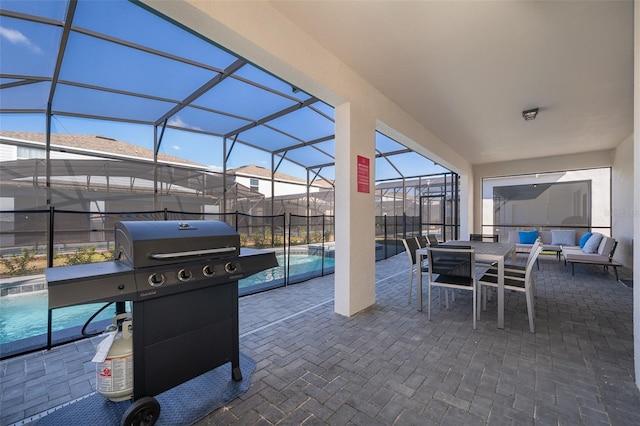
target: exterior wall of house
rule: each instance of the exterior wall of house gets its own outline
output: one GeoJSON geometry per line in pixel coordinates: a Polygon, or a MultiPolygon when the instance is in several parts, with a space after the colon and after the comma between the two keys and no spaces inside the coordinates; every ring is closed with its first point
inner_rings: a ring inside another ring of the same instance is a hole
{"type": "Polygon", "coordinates": [[[2,158],[4,162],[5,161],[17,159],[17,146],[4,144],[0,144],[0,158],[2,158]]]}
{"type": "MultiPolygon", "coordinates": [[[[589,181],[590,190],[584,194],[575,194],[575,185],[555,185],[552,192],[547,191],[540,195],[533,204],[526,200],[507,200],[510,208],[501,208],[502,224],[514,223],[528,225],[547,226],[551,227],[566,224],[575,224],[582,223],[591,225],[594,231],[608,234],[611,224],[612,211],[611,204],[611,182],[609,168],[596,168],[598,169],[574,170],[488,178],[484,178],[482,187],[483,211],[482,222],[483,228],[482,233],[493,233],[494,217],[494,197],[496,193],[496,188],[523,185],[534,186],[539,185],[589,181]],[[587,194],[589,198],[588,205],[584,205],[587,194]],[[578,217],[582,217],[584,222],[579,221],[578,217]],[[552,210],[546,206],[555,206],[552,210]],[[532,209],[534,205],[536,210],[532,209]]],[[[509,229],[501,229],[501,233],[504,238],[509,229]]]]}
{"type": "Polygon", "coordinates": [[[634,166],[633,162],[634,154],[633,137],[631,136],[616,148],[612,172],[612,235],[618,242],[615,257],[618,261],[629,268],[633,268],[633,254],[634,226],[633,222],[634,212],[634,185],[633,181],[634,171],[634,166]]]}
{"type": "Polygon", "coordinates": [[[549,173],[570,170],[577,170],[594,169],[608,167],[613,167],[614,150],[606,150],[574,155],[569,155],[522,160],[508,162],[485,164],[474,167],[474,183],[475,193],[473,205],[474,205],[474,218],[473,229],[482,230],[483,199],[483,178],[524,175],[534,175],[537,173],[549,173]]]}
{"type": "MultiPolygon", "coordinates": [[[[275,196],[302,194],[306,194],[307,189],[306,187],[306,183],[302,182],[298,183],[292,183],[281,181],[275,181],[274,188],[275,192],[275,196]]],[[[249,188],[252,188],[251,179],[258,179],[258,188],[257,192],[263,194],[266,198],[270,198],[272,195],[271,181],[262,177],[257,177],[236,175],[235,180],[236,182],[249,188]]],[[[309,192],[318,192],[319,188],[313,186],[309,187],[309,192]]]]}

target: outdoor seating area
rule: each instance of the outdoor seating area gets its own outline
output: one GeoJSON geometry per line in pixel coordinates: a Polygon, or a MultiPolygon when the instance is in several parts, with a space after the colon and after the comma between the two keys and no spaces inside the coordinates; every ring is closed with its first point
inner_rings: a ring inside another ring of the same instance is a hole
{"type": "MultiPolygon", "coordinates": [[[[446,312],[435,303],[431,321],[411,303],[407,303],[407,261],[405,252],[376,264],[376,304],[357,315],[348,318],[334,313],[334,274],[240,299],[240,350],[258,363],[249,390],[243,395],[195,424],[351,424],[360,425],[405,424],[574,424],[615,425],[640,424],[640,395],[633,378],[632,289],[611,279],[611,273],[587,264],[572,276],[550,255],[540,255],[540,270],[536,270],[536,334],[530,334],[524,293],[508,292],[505,301],[505,325],[503,330],[496,328],[496,300],[489,301],[474,331],[471,326],[472,294],[461,291],[446,312]]],[[[94,364],[90,362],[100,337],[0,361],[1,425],[12,425],[95,392],[94,364]]],[[[621,267],[620,276],[628,278],[631,272],[621,267]]],[[[518,264],[525,262],[525,255],[518,255],[518,264]]]]}
{"type": "Polygon", "coordinates": [[[560,260],[563,247],[578,247],[583,236],[588,233],[586,231],[578,232],[574,230],[565,229],[549,230],[543,230],[531,229],[529,230],[510,230],[508,233],[508,242],[515,243],[517,253],[528,253],[533,247],[534,242],[539,238],[542,244],[543,251],[554,252],[558,261],[560,260]]]}

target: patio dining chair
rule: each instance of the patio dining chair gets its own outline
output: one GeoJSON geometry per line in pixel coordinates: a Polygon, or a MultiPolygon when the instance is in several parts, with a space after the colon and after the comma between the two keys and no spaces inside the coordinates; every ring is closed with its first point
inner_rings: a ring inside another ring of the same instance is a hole
{"type": "Polygon", "coordinates": [[[411,303],[412,287],[414,272],[419,273],[427,272],[428,268],[426,265],[417,265],[417,261],[416,250],[420,248],[417,241],[415,237],[411,237],[402,240],[404,246],[410,263],[408,289],[408,303],[411,303]]]}
{"type": "Polygon", "coordinates": [[[423,235],[419,235],[415,237],[416,241],[418,244],[420,248],[424,248],[428,246],[429,244],[427,237],[423,235]]]}
{"type": "Polygon", "coordinates": [[[499,242],[499,235],[497,234],[490,234],[492,235],[484,234],[470,234],[470,241],[480,241],[495,242],[499,242]]]}
{"type": "Polygon", "coordinates": [[[439,242],[436,235],[434,234],[427,234],[427,236],[426,236],[429,246],[436,246],[440,243],[439,242]]]}
{"type": "MultiPolygon", "coordinates": [[[[464,246],[437,246],[428,248],[428,254],[429,268],[427,272],[428,276],[428,319],[431,320],[431,309],[432,287],[445,288],[446,308],[449,309],[447,289],[471,291],[473,296],[473,329],[476,329],[476,315],[480,313],[477,310],[477,285],[475,269],[475,251],[472,247],[464,246]]],[[[441,297],[439,294],[439,302],[441,306],[441,297]]]]}
{"type": "MultiPolygon", "coordinates": [[[[535,248],[539,246],[542,250],[542,243],[539,237],[532,246],[526,261],[524,265],[512,264],[505,264],[504,267],[505,273],[509,273],[513,275],[519,275],[524,276],[526,268],[528,264],[535,255],[535,248]]],[[[496,264],[492,264],[491,268],[486,272],[490,273],[497,274],[497,268],[496,264]]],[[[536,255],[535,261],[539,268],[539,259],[536,255]]]]}
{"type": "MultiPolygon", "coordinates": [[[[526,299],[530,332],[532,333],[536,332],[534,323],[535,313],[534,299],[535,295],[535,283],[534,279],[533,266],[542,250],[542,244],[537,244],[532,249],[532,254],[528,259],[523,274],[519,271],[511,271],[505,268],[504,285],[504,290],[524,292],[526,299]]],[[[486,295],[487,287],[498,288],[498,274],[487,271],[478,281],[481,293],[481,297],[483,305],[483,310],[486,310],[486,295]]],[[[480,304],[480,298],[477,303],[480,304]]]]}
{"type": "MultiPolygon", "coordinates": [[[[539,255],[542,251],[542,247],[543,245],[540,237],[538,237],[532,246],[526,261],[524,265],[512,264],[505,264],[504,269],[505,273],[515,277],[524,278],[527,265],[532,261],[536,263],[538,270],[539,268],[539,255]],[[540,246],[540,252],[536,254],[535,248],[540,246]]],[[[486,272],[486,274],[498,276],[497,264],[492,264],[490,268],[486,272]]],[[[535,277],[533,274],[531,284],[532,288],[532,292],[534,296],[536,295],[535,284],[535,277]]],[[[489,300],[491,300],[491,293],[489,293],[489,300]]]]}

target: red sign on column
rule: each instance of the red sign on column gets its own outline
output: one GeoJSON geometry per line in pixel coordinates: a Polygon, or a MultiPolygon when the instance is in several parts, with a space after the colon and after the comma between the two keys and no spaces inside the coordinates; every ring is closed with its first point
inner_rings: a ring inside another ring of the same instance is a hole
{"type": "Polygon", "coordinates": [[[369,158],[358,155],[357,158],[357,191],[363,193],[370,193],[370,162],[369,158]]]}

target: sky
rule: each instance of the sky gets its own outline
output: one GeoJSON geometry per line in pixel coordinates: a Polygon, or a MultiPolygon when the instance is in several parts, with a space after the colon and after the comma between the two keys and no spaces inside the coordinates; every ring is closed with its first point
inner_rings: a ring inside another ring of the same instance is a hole
{"type": "MultiPolygon", "coordinates": [[[[229,77],[215,83],[220,74],[241,59],[212,42],[197,36],[133,3],[122,0],[99,1],[79,0],[62,62],[58,82],[53,93],[51,130],[56,133],[101,135],[152,149],[155,123],[166,117],[169,124],[186,130],[167,129],[162,140],[160,152],[206,165],[217,171],[222,168],[224,155],[221,136],[243,128],[237,139],[273,152],[290,146],[332,136],[334,132],[333,108],[319,101],[312,104],[312,108],[302,108],[266,122],[267,126],[250,127],[253,123],[309,100],[311,96],[249,63],[244,64],[229,77]],[[187,99],[192,103],[164,117],[187,99]],[[70,116],[105,117],[110,119],[76,118],[70,116]]],[[[0,130],[44,132],[46,110],[62,34],[62,26],[4,16],[0,20],[0,73],[6,77],[0,79],[0,130]],[[3,114],[2,111],[41,111],[39,114],[3,114]]],[[[289,158],[306,165],[330,163],[335,152],[332,141],[316,145],[320,151],[309,148],[287,152],[277,171],[306,179],[306,170],[285,159],[289,158]]],[[[67,1],[2,0],[0,7],[9,11],[59,20],[65,16],[67,1]]],[[[236,143],[228,159],[227,169],[253,164],[271,168],[271,154],[236,143]]],[[[394,166],[407,176],[438,173],[446,170],[415,154],[393,157],[394,166]]],[[[400,175],[386,160],[376,162],[376,179],[388,179],[400,175]]],[[[401,145],[378,133],[375,146],[382,152],[403,149],[401,145]]],[[[334,179],[334,170],[325,168],[322,173],[327,179],[334,179]]]]}

